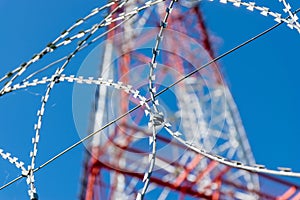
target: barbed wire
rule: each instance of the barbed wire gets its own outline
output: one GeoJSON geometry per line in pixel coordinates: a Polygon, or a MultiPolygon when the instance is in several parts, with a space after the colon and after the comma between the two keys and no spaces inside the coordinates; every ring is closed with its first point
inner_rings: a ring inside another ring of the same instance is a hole
{"type": "MultiPolygon", "coordinates": [[[[94,30],[93,28],[78,32],[76,35],[66,38],[72,30],[76,28],[82,24],[82,23],[106,8],[108,8],[113,5],[119,1],[113,1],[101,7],[96,8],[91,11],[88,15],[83,18],[78,19],[70,28],[62,32],[61,35],[52,42],[49,43],[46,48],[39,53],[34,55],[31,60],[22,64],[22,65],[15,69],[7,73],[4,77],[0,78],[0,82],[10,77],[17,72],[18,72],[17,76],[12,77],[12,78],[9,82],[5,84],[4,88],[0,90],[0,94],[2,94],[5,87],[11,85],[12,81],[14,80],[24,72],[23,70],[33,63],[40,59],[46,54],[53,51],[59,47],[68,44],[72,42],[72,40],[80,38],[84,36],[85,34],[94,30]],[[55,44],[61,39],[65,38],[65,40],[58,44],[55,44]]],[[[274,17],[274,20],[279,23],[282,22],[286,23],[291,29],[296,28],[300,34],[300,26],[297,15],[291,12],[291,6],[284,0],[279,0],[285,6],[284,12],[289,14],[290,18],[285,18],[281,17],[282,14],[275,12],[270,11],[270,8],[262,6],[257,6],[255,2],[244,2],[240,0],[220,0],[219,2],[224,4],[231,3],[236,7],[244,6],[247,10],[252,11],[256,10],[260,12],[261,15],[266,16],[270,16],[274,17]]],[[[136,8],[128,13],[123,12],[119,14],[119,17],[114,19],[110,17],[106,19],[105,24],[101,24],[97,26],[103,27],[109,25],[113,22],[120,20],[124,20],[127,16],[134,15],[138,12],[149,7],[166,0],[158,0],[156,1],[147,1],[143,7],[136,8]]],[[[214,0],[207,0],[211,2],[214,0]]]]}
{"type": "MultiPolygon", "coordinates": [[[[286,23],[288,27],[292,29],[295,28],[300,34],[300,25],[298,22],[298,18],[296,14],[294,14],[290,11],[291,9],[290,5],[288,4],[286,4],[285,0],[279,0],[280,2],[283,1],[283,5],[285,6],[284,12],[288,12],[288,13],[290,17],[288,18],[281,17],[282,15],[281,13],[275,12],[270,11],[270,8],[263,6],[257,6],[255,2],[244,2],[240,0],[220,0],[220,3],[226,4],[228,3],[232,3],[233,6],[238,7],[242,6],[246,7],[247,10],[252,11],[256,10],[256,11],[260,12],[261,15],[265,16],[269,16],[273,17],[275,21],[279,23],[282,22],[286,23]]],[[[212,0],[207,0],[210,1],[214,1],[212,0]]]]}
{"type": "MultiPolygon", "coordinates": [[[[287,0],[279,0],[280,3],[281,1],[284,7],[283,11],[286,13],[288,13],[289,17],[290,24],[291,23],[292,23],[296,25],[296,27],[298,27],[299,29],[300,25],[298,21],[299,18],[298,17],[296,13],[292,13],[290,4],[285,1],[287,0]]],[[[300,30],[298,29],[297,29],[298,31],[300,30]]]]}
{"type": "MultiPolygon", "coordinates": [[[[131,16],[136,15],[140,11],[146,8],[162,1],[150,1],[146,2],[144,6],[140,8],[136,7],[132,12],[126,13],[124,12],[120,14],[121,16],[113,20],[112,15],[121,8],[123,7],[128,0],[125,0],[113,9],[100,23],[95,25],[88,31],[83,31],[70,38],[66,38],[64,42],[60,43],[56,46],[55,43],[61,39],[67,36],[71,30],[83,23],[83,21],[97,13],[98,9],[94,10],[86,17],[77,21],[77,22],[66,31],[65,31],[52,43],[48,44],[46,48],[40,53],[35,55],[30,61],[26,63],[9,73],[0,80],[5,80],[5,78],[12,76],[12,72],[16,72],[16,75],[11,78],[4,86],[0,91],[1,96],[2,95],[8,92],[8,88],[17,77],[21,76],[24,71],[33,63],[38,61],[46,54],[53,51],[62,45],[60,44],[66,45],[70,43],[75,39],[82,38],[87,34],[84,40],[80,41],[77,45],[76,49],[72,53],[68,55],[66,59],[60,59],[65,61],[60,68],[58,68],[52,77],[45,94],[42,98],[42,103],[40,109],[37,113],[38,117],[38,120],[34,127],[35,131],[35,136],[32,140],[33,145],[33,149],[30,153],[31,160],[31,164],[28,166],[27,181],[26,181],[30,188],[28,192],[30,199],[38,199],[36,188],[34,184],[35,180],[34,175],[35,160],[38,150],[38,144],[40,140],[40,132],[42,124],[42,119],[45,111],[45,107],[48,100],[50,96],[50,93],[54,86],[57,82],[57,78],[62,74],[64,70],[76,53],[80,51],[82,47],[95,32],[100,28],[108,25],[115,21],[122,19],[130,19],[131,16]]],[[[102,36],[106,35],[108,32],[107,30],[102,36]]],[[[107,5],[100,8],[103,9],[107,7],[107,5]]],[[[35,73],[28,76],[31,77],[37,73],[35,73]]],[[[112,6],[111,2],[108,6],[112,6]]]]}
{"type": "MultiPolygon", "coordinates": [[[[285,167],[278,167],[278,170],[272,169],[266,169],[265,165],[259,164],[252,166],[244,165],[242,162],[229,160],[219,155],[215,155],[210,153],[203,149],[200,149],[193,144],[193,141],[187,141],[181,138],[184,134],[177,131],[172,131],[170,122],[165,121],[161,121],[160,125],[163,125],[166,131],[170,134],[178,141],[189,148],[197,153],[199,153],[206,157],[221,163],[229,166],[254,172],[271,174],[296,177],[300,177],[300,172],[293,172],[292,169],[285,167]]],[[[75,82],[79,84],[86,84],[90,85],[92,84],[99,85],[110,86],[118,90],[121,90],[127,93],[132,95],[134,98],[139,100],[139,106],[133,110],[135,110],[140,107],[144,107],[144,112],[145,116],[152,118],[155,116],[156,112],[152,110],[148,103],[152,99],[147,99],[141,95],[139,90],[135,89],[131,85],[127,85],[121,82],[115,82],[111,79],[109,80],[105,80],[101,78],[96,79],[92,77],[84,78],[83,76],[75,77],[75,75],[67,76],[63,74],[57,79],[60,83],[66,81],[71,83],[75,82]]],[[[29,82],[23,85],[17,85],[11,88],[12,91],[29,87],[35,86],[39,84],[46,84],[47,82],[51,82],[52,78],[45,77],[40,80],[29,82]]],[[[104,128],[102,127],[92,134],[98,133],[104,128]]],[[[85,141],[91,137],[81,140],[81,143],[85,141]]],[[[161,93],[156,93],[156,97],[160,95],[161,93]]],[[[124,117],[130,113],[126,113],[124,117]]],[[[225,90],[229,89],[223,88],[225,90]]],[[[131,110],[128,112],[132,112],[131,110]]],[[[108,124],[112,124],[111,122],[108,124]]]]}
{"type": "Polygon", "coordinates": [[[19,169],[23,170],[22,171],[22,173],[26,171],[25,167],[24,166],[24,162],[20,161],[17,161],[20,159],[16,157],[12,157],[11,153],[7,152],[5,153],[3,149],[0,149],[0,154],[3,159],[6,160],[12,164],[19,169]]]}
{"type": "MultiPolygon", "coordinates": [[[[158,48],[163,36],[163,31],[167,26],[167,20],[170,13],[176,0],[172,0],[170,4],[167,8],[165,17],[160,24],[160,30],[157,36],[155,46],[152,51],[152,59],[150,63],[149,84],[150,99],[147,99],[139,94],[138,90],[132,89],[132,86],[126,85],[120,82],[115,83],[111,80],[96,80],[92,78],[85,79],[81,77],[70,76],[68,77],[62,74],[64,70],[76,53],[105,35],[111,30],[118,26],[118,25],[97,37],[88,41],[91,37],[99,28],[107,26],[114,22],[120,21],[123,22],[128,20],[139,12],[165,0],[150,1],[146,2],[144,6],[136,8],[129,12],[121,12],[118,17],[114,18],[111,16],[126,4],[127,0],[123,1],[114,1],[93,10],[85,17],[76,21],[71,27],[64,32],[39,53],[34,55],[31,59],[15,69],[9,72],[0,79],[0,83],[9,78],[0,91],[1,95],[24,88],[36,86],[37,85],[49,83],[45,94],[42,98],[42,103],[40,108],[37,113],[38,119],[34,127],[36,133],[34,138],[32,138],[33,148],[30,153],[31,163],[26,171],[23,162],[16,157],[11,157],[11,154],[0,149],[0,154],[2,158],[7,160],[22,171],[22,176],[27,178],[27,183],[30,187],[28,192],[31,199],[36,198],[36,189],[34,185],[34,173],[42,167],[35,168],[35,160],[38,149],[38,143],[40,139],[40,131],[46,104],[50,96],[50,93],[56,83],[65,81],[81,83],[111,86],[131,94],[140,100],[140,106],[146,106],[145,115],[150,117],[151,125],[153,133],[149,140],[152,145],[152,151],[149,156],[150,166],[144,177],[144,186],[141,193],[138,193],[137,199],[142,199],[147,189],[155,162],[156,146],[156,126],[164,124],[165,130],[175,138],[179,142],[183,144],[188,148],[208,158],[229,166],[254,172],[288,176],[300,177],[300,173],[294,172],[289,168],[284,168],[280,167],[276,170],[267,169],[263,165],[249,166],[237,161],[232,161],[217,155],[211,154],[202,149],[197,148],[191,141],[186,141],[180,137],[182,133],[171,131],[169,123],[165,121],[163,114],[157,109],[158,102],[155,97],[163,93],[161,92],[157,93],[154,85],[155,77],[156,57],[159,51],[158,48]],[[42,69],[36,71],[23,80],[21,83],[11,86],[14,80],[23,74],[30,65],[40,60],[45,55],[56,50],[59,47],[68,45],[75,40],[83,37],[86,36],[84,40],[80,41],[76,48],[71,54],[56,61],[42,69]],[[92,26],[92,28],[81,31],[72,36],[67,37],[75,28],[79,27],[82,23],[103,10],[110,7],[115,4],[117,4],[116,8],[111,11],[101,22],[92,26]],[[65,61],[61,67],[50,77],[45,77],[40,80],[36,79],[30,82],[29,80],[38,73],[46,69],[63,60],[65,61]],[[151,101],[154,110],[146,103],[151,101]]],[[[295,28],[300,33],[300,27],[296,13],[291,12],[291,6],[284,0],[278,0],[284,4],[284,12],[288,13],[289,17],[283,19],[280,13],[273,12],[267,7],[256,6],[254,2],[243,2],[239,0],[220,0],[221,3],[231,3],[237,7],[243,6],[251,11],[258,10],[262,16],[272,16],[278,24],[286,23],[291,29],[295,28]]],[[[169,88],[172,87],[182,81],[184,78],[172,84],[169,88]]],[[[199,67],[197,72],[209,65],[209,64],[199,67]]],[[[213,62],[223,57],[216,57],[213,62]]],[[[85,140],[78,142],[79,145],[85,140]]],[[[192,75],[188,74],[185,78],[192,75]]],[[[132,110],[127,112],[128,115],[132,110]]]]}
{"type": "MultiPolygon", "coordinates": [[[[37,123],[34,127],[34,128],[36,132],[35,136],[33,140],[33,150],[30,152],[31,162],[30,166],[28,167],[29,173],[27,179],[27,183],[30,187],[28,193],[31,199],[37,199],[37,195],[36,188],[34,184],[35,179],[34,178],[34,172],[33,170],[35,166],[35,160],[37,153],[37,147],[39,140],[40,136],[40,132],[42,124],[42,117],[43,117],[46,104],[50,96],[50,93],[54,86],[57,82],[57,77],[59,77],[63,72],[72,59],[79,50],[82,45],[85,44],[88,39],[97,31],[99,26],[97,25],[98,26],[94,26],[90,32],[82,41],[78,43],[76,48],[68,57],[61,67],[57,69],[53,76],[52,75],[51,82],[48,84],[47,89],[45,94],[42,98],[42,102],[40,110],[38,112],[38,119],[37,123]]],[[[107,19],[111,17],[117,11],[124,6],[127,1],[124,1],[121,3],[112,10],[99,24],[101,24],[106,23],[107,19]]],[[[81,20],[76,23],[78,24],[82,23],[83,20],[81,20]]],[[[79,38],[84,36],[84,34],[81,34],[80,37],[76,37],[79,38]]],[[[34,59],[36,58],[35,56],[34,59]]]]}
{"type": "MultiPolygon", "coordinates": [[[[77,20],[75,24],[74,24],[68,29],[62,32],[61,35],[52,42],[49,43],[46,48],[45,48],[40,52],[34,55],[29,61],[25,62],[15,69],[9,72],[3,77],[0,80],[1,83],[6,79],[11,78],[4,86],[0,91],[0,95],[3,94],[6,87],[10,86],[15,79],[22,75],[29,66],[43,58],[46,54],[54,51],[61,46],[65,46],[69,44],[76,39],[82,38],[84,36],[88,33],[92,35],[100,28],[105,27],[109,25],[113,22],[123,20],[127,20],[131,17],[137,14],[141,11],[149,7],[165,1],[166,0],[150,0],[145,3],[143,7],[138,7],[127,13],[122,11],[117,18],[112,18],[112,15],[116,12],[114,11],[110,12],[100,24],[94,24],[92,28],[87,30],[81,31],[70,37],[66,37],[70,34],[70,32],[79,26],[85,21],[99,12],[115,4],[117,1],[111,2],[99,8],[94,9],[90,14],[83,18],[77,20]],[[64,38],[66,39],[60,43],[57,43],[64,38]]],[[[94,42],[100,38],[98,37],[87,44],[83,44],[86,42],[80,41],[80,49],[78,51],[94,42]]],[[[125,0],[116,7],[116,10],[125,5],[128,0],[125,0]]],[[[103,35],[99,36],[103,38],[103,35]]],[[[107,33],[103,34],[106,35],[107,33]]]]}
{"type": "Polygon", "coordinates": [[[144,184],[144,187],[143,187],[141,192],[137,194],[136,200],[141,200],[143,199],[149,185],[151,176],[155,165],[156,151],[156,145],[157,147],[156,141],[157,127],[160,126],[163,121],[164,116],[162,112],[160,112],[157,106],[159,105],[159,101],[157,100],[155,96],[156,92],[156,87],[154,86],[155,76],[154,72],[157,66],[157,57],[159,53],[159,49],[158,49],[162,39],[163,39],[163,32],[167,25],[168,18],[171,13],[174,3],[178,0],[172,0],[167,8],[166,7],[164,19],[160,22],[160,29],[157,35],[156,39],[155,44],[152,50],[152,56],[151,61],[149,64],[150,68],[149,73],[149,82],[148,86],[150,95],[150,97],[153,107],[154,111],[153,109],[154,114],[151,115],[150,119],[151,123],[149,124],[149,128],[152,128],[152,138],[150,135],[149,142],[150,147],[152,144],[152,151],[149,155],[150,165],[148,172],[145,172],[143,180],[144,184]]]}
{"type": "Polygon", "coordinates": [[[18,77],[33,63],[39,60],[45,55],[50,52],[52,52],[57,48],[55,44],[60,40],[64,38],[74,29],[83,23],[84,19],[88,19],[92,16],[93,16],[102,10],[111,6],[115,4],[117,2],[115,1],[108,3],[105,5],[95,9],[91,11],[91,13],[86,16],[86,17],[82,19],[78,19],[71,27],[61,33],[59,37],[57,37],[54,41],[49,43],[46,48],[45,48],[41,51],[33,56],[29,61],[22,63],[19,67],[12,71],[8,72],[5,76],[0,79],[0,83],[1,82],[8,78],[12,77],[4,86],[0,91],[0,94],[2,94],[6,87],[10,86],[14,80],[18,77]]]}

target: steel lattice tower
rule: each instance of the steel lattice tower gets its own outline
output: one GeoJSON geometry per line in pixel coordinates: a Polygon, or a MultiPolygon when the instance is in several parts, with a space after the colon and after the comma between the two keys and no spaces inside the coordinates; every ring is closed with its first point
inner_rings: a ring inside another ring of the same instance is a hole
{"type": "MultiPolygon", "coordinates": [[[[180,135],[183,139],[183,143],[208,150],[215,154],[224,157],[239,166],[239,160],[248,165],[255,165],[255,161],[253,156],[236,106],[217,63],[211,63],[208,67],[194,74],[174,87],[171,92],[167,92],[159,97],[157,105],[163,114],[160,123],[157,124],[158,130],[155,139],[152,135],[151,126],[147,127],[143,109],[139,108],[110,126],[92,139],[88,145],[89,150],[84,165],[84,171],[80,199],[200,199],[275,199],[275,196],[260,188],[259,176],[255,173],[230,167],[209,159],[190,150],[184,145],[173,139],[162,127],[162,121],[169,121],[172,125],[171,132],[180,135]],[[148,166],[155,154],[155,166],[153,170],[148,166]],[[151,146],[156,140],[157,152],[153,154],[151,146]],[[149,185],[145,186],[149,178],[149,185]]],[[[154,55],[158,63],[155,69],[155,86],[158,91],[162,90],[171,83],[192,72],[194,68],[214,58],[214,52],[211,39],[206,27],[200,7],[188,1],[181,1],[173,10],[167,21],[165,15],[171,12],[170,7],[166,4],[150,8],[129,20],[109,33],[105,45],[105,49],[99,57],[101,59],[100,76],[106,79],[114,79],[126,84],[132,85],[149,98],[151,93],[147,88],[150,70],[154,55]],[[160,50],[158,57],[157,42],[160,50]],[[163,34],[158,33],[163,28],[163,34]]],[[[107,122],[117,116],[124,114],[140,102],[125,92],[115,92],[103,86],[99,86],[96,91],[94,110],[92,117],[91,132],[96,131],[107,122]]],[[[129,1],[118,11],[124,13],[129,12],[146,3],[139,1],[129,1]]],[[[279,182],[269,177],[263,176],[265,180],[279,182]]],[[[111,27],[117,26],[112,22],[111,27]]],[[[286,183],[288,188],[293,186],[286,183]]],[[[111,10],[117,9],[114,5],[111,10]]],[[[114,17],[118,17],[117,11],[114,17]]]]}

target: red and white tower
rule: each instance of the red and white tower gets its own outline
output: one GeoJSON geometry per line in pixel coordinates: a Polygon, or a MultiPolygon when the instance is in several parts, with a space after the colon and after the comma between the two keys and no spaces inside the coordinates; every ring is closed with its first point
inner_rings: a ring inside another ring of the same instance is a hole
{"type": "Polygon", "coordinates": [[[265,167],[256,165],[237,108],[217,63],[213,62],[207,65],[214,57],[210,36],[207,30],[199,4],[195,4],[191,1],[174,2],[144,1],[134,0],[116,4],[110,10],[117,10],[114,14],[115,18],[127,16],[132,12],[138,13],[134,17],[126,18],[126,22],[120,25],[115,22],[111,22],[107,29],[112,29],[108,35],[104,47],[99,55],[101,62],[99,76],[106,80],[110,79],[119,83],[120,91],[103,86],[98,86],[95,101],[95,110],[91,113],[92,117],[91,132],[96,131],[110,121],[119,116],[123,116],[120,120],[110,125],[99,134],[95,135],[89,143],[84,166],[81,194],[81,199],[91,200],[97,199],[209,199],[286,199],[297,193],[299,188],[291,184],[267,176],[232,167],[242,165],[253,166],[260,170],[265,167]],[[260,180],[283,185],[284,190],[277,194],[260,186],[260,180]],[[149,110],[137,96],[145,97],[145,102],[149,104],[149,110]],[[200,70],[194,70],[202,66],[206,66],[200,70]],[[139,8],[147,8],[140,12],[139,8]]]}

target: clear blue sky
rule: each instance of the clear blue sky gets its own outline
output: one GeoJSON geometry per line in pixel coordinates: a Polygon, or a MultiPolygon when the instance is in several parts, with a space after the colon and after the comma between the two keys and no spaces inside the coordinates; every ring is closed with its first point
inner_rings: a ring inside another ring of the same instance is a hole
{"type": "MultiPolygon", "coordinates": [[[[299,62],[300,42],[300,35],[294,30],[290,30],[286,25],[282,25],[277,29],[271,32],[256,41],[221,60],[220,63],[239,109],[256,161],[272,168],[279,166],[288,166],[300,172],[300,151],[299,147],[300,137],[299,127],[300,123],[300,85],[299,80],[300,66],[299,62]]],[[[1,43],[0,48],[0,75],[3,75],[31,57],[34,53],[38,52],[61,32],[79,18],[86,15],[89,11],[99,5],[100,1],[92,0],[82,1],[76,0],[70,1],[40,1],[36,0],[26,1],[18,1],[0,0],[1,43]]],[[[16,156],[28,162],[28,158],[31,147],[31,138],[33,134],[33,125],[37,119],[35,111],[39,108],[40,96],[45,90],[42,86],[37,88],[6,95],[0,99],[0,115],[1,133],[0,147],[11,152],[16,156]]],[[[228,5],[222,5],[216,2],[211,3],[205,2],[202,7],[209,30],[215,38],[214,46],[218,55],[275,24],[272,18],[268,18],[244,9],[238,9],[228,5]]],[[[56,88],[49,102],[43,126],[39,153],[37,163],[41,164],[49,158],[78,140],[71,113],[71,101],[72,85],[65,85],[56,88]]],[[[84,147],[80,146],[59,159],[37,173],[37,188],[42,199],[74,199],[78,196],[84,147]]],[[[0,199],[22,199],[27,198],[27,186],[24,180],[0,191],[0,199]]],[[[19,171],[14,169],[4,161],[0,160],[0,185],[14,178],[19,175],[19,171]]],[[[264,5],[281,12],[281,3],[275,1],[265,1],[264,5]]],[[[300,7],[300,1],[289,1],[295,9],[300,7]]],[[[298,179],[288,179],[299,183],[298,179]]]]}

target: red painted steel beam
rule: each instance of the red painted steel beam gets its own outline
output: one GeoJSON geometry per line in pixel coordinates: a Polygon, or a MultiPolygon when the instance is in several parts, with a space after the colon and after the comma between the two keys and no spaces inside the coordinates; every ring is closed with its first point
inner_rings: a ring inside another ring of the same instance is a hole
{"type": "MultiPolygon", "coordinates": [[[[186,191],[186,194],[190,195],[194,197],[204,198],[206,199],[210,199],[212,198],[211,195],[206,195],[197,191],[190,187],[182,186],[181,185],[177,187],[173,184],[168,182],[166,182],[158,178],[152,176],[150,179],[150,182],[157,184],[161,186],[167,187],[177,192],[186,191]]],[[[114,171],[118,173],[121,173],[128,176],[135,177],[141,179],[143,179],[144,174],[142,173],[136,173],[127,171],[123,171],[119,169],[115,166],[110,165],[110,166],[104,164],[99,161],[95,164],[99,165],[99,168],[102,167],[107,169],[111,171],[114,171]]]]}

